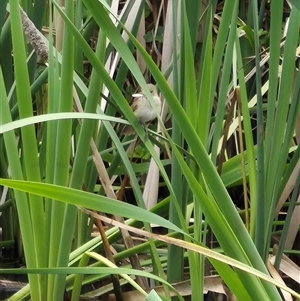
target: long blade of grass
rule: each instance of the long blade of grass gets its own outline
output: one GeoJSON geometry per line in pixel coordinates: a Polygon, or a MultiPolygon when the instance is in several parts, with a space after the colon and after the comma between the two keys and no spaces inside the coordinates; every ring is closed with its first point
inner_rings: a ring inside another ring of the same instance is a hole
{"type": "MultiPolygon", "coordinates": [[[[14,54],[14,67],[16,83],[16,88],[19,112],[21,118],[33,116],[32,101],[29,80],[28,69],[26,63],[25,43],[22,29],[21,20],[18,1],[9,1],[10,5],[10,10],[13,48],[14,54]]],[[[45,241],[46,237],[45,232],[44,209],[42,201],[40,202],[41,198],[36,196],[29,196],[29,203],[32,225],[34,242],[33,247],[34,251],[32,255],[36,257],[36,267],[45,267],[47,259],[46,254],[46,245],[45,241]]],[[[21,129],[24,161],[27,179],[32,180],[41,181],[38,157],[37,144],[35,132],[35,129],[32,125],[21,129]]],[[[43,299],[47,291],[46,286],[45,276],[41,275],[39,278],[39,293],[38,297],[34,291],[35,298],[43,299]]]]}
{"type": "Polygon", "coordinates": [[[102,196],[66,187],[51,184],[43,183],[14,180],[1,179],[1,185],[7,185],[10,187],[14,186],[21,190],[25,190],[28,192],[41,196],[58,200],[70,204],[78,206],[87,207],[94,210],[100,211],[119,216],[123,216],[134,219],[144,221],[144,222],[157,224],[182,234],[186,234],[183,230],[173,224],[165,219],[153,213],[142,208],[102,196]]]}
{"type": "MultiPolygon", "coordinates": [[[[23,214],[19,214],[19,218],[20,226],[22,233],[24,249],[28,267],[37,267],[36,258],[32,252],[32,247],[34,244],[33,230],[32,228],[29,204],[27,195],[23,192],[15,191],[15,200],[17,208],[23,214]]],[[[24,178],[18,152],[15,135],[13,131],[9,131],[11,132],[4,133],[3,137],[6,148],[10,150],[7,153],[8,162],[12,178],[14,179],[23,180],[24,178]]],[[[2,114],[0,121],[1,122],[0,129],[2,128],[2,123],[7,123],[11,122],[11,117],[8,100],[5,91],[4,81],[1,68],[0,71],[0,110],[2,114]]],[[[39,296],[38,291],[38,276],[30,275],[29,278],[30,283],[32,283],[32,296],[39,296]]]]}

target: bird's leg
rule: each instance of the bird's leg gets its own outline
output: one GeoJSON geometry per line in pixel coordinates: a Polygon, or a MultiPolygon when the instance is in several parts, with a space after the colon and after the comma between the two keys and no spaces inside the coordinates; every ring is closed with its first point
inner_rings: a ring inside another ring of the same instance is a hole
{"type": "Polygon", "coordinates": [[[147,142],[149,138],[149,134],[148,130],[149,122],[148,124],[144,123],[142,123],[142,125],[146,133],[145,140],[145,142],[147,142]]]}
{"type": "Polygon", "coordinates": [[[142,126],[145,131],[147,135],[147,139],[148,137],[148,129],[147,131],[148,126],[147,123],[143,122],[138,119],[137,120],[136,125],[138,125],[138,124],[142,126]]]}

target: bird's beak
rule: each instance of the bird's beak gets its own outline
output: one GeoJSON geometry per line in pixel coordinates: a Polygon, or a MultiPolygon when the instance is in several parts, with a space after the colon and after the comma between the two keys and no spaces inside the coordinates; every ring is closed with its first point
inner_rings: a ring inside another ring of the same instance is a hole
{"type": "Polygon", "coordinates": [[[145,96],[143,94],[139,93],[135,94],[132,94],[132,97],[136,97],[134,98],[145,96]]]}

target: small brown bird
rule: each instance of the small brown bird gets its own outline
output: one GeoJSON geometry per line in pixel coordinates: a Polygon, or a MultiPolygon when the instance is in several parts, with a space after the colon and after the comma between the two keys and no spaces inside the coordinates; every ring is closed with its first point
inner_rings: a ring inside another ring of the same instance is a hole
{"type": "MultiPolygon", "coordinates": [[[[131,106],[135,116],[137,117],[138,121],[144,125],[149,122],[155,119],[156,118],[156,114],[144,92],[132,95],[134,98],[133,102],[131,106]]],[[[149,89],[149,90],[152,95],[153,100],[159,114],[161,111],[161,100],[157,93],[157,91],[156,87],[152,84],[146,84],[149,89]]],[[[126,125],[122,132],[123,135],[128,135],[133,134],[135,133],[133,128],[129,125],[126,125]]]]}

